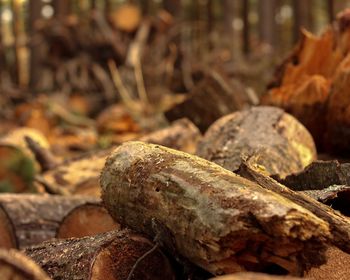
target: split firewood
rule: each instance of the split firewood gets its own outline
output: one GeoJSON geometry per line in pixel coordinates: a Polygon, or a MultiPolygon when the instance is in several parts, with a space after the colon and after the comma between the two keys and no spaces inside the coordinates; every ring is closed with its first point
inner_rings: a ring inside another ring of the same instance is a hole
{"type": "Polygon", "coordinates": [[[77,206],[89,202],[97,202],[96,198],[77,196],[66,197],[45,195],[47,196],[25,194],[21,195],[7,194],[2,194],[0,198],[0,247],[11,248],[21,248],[32,245],[37,244],[49,239],[54,238],[61,222],[68,212],[77,206]]]}
{"type": "Polygon", "coordinates": [[[338,161],[335,160],[331,161],[316,161],[312,163],[303,170],[298,173],[290,175],[283,179],[275,177],[279,182],[288,187],[292,189],[297,191],[312,190],[321,190],[333,185],[350,185],[350,164],[348,163],[340,164],[338,161]]]}
{"type": "Polygon", "coordinates": [[[303,29],[300,42],[294,50],[276,71],[275,79],[271,84],[268,92],[262,99],[262,104],[280,106],[300,120],[310,131],[320,149],[325,149],[329,152],[346,153],[350,152],[348,143],[350,122],[348,111],[350,100],[348,90],[350,80],[348,75],[350,54],[349,23],[350,10],[348,9],[338,15],[337,19],[333,25],[326,28],[325,32],[320,36],[316,36],[303,29]]]}
{"type": "MultiPolygon", "coordinates": [[[[100,188],[98,180],[106,159],[109,154],[115,147],[109,149],[77,158],[63,163],[52,170],[50,170],[42,175],[39,180],[47,189],[58,192],[60,194],[75,194],[100,196],[100,188]]],[[[173,148],[193,153],[201,137],[201,134],[196,126],[187,119],[182,119],[175,122],[167,128],[151,133],[142,137],[142,141],[164,145],[173,148]]]]}
{"type": "Polygon", "coordinates": [[[300,280],[304,278],[299,278],[288,276],[277,276],[259,273],[251,273],[253,272],[246,273],[242,272],[244,273],[240,273],[229,275],[216,277],[211,279],[212,280],[300,280]]]}
{"type": "Polygon", "coordinates": [[[337,248],[331,247],[326,251],[327,263],[317,268],[313,268],[305,274],[305,278],[312,280],[348,280],[350,274],[349,270],[350,264],[350,255],[343,252],[337,248]]]}
{"type": "Polygon", "coordinates": [[[138,142],[129,142],[118,147],[108,158],[101,175],[102,197],[105,206],[116,221],[133,229],[154,237],[171,252],[176,252],[202,268],[214,274],[232,273],[247,270],[264,271],[271,267],[300,276],[305,269],[321,264],[324,260],[323,250],[325,241],[330,238],[329,225],[305,209],[285,198],[235,174],[209,161],[181,152],[155,145],[138,142]]]}
{"type": "Polygon", "coordinates": [[[32,260],[22,253],[18,251],[14,250],[8,250],[10,251],[0,249],[0,275],[2,280],[51,280],[44,271],[32,260]]]}
{"type": "Polygon", "coordinates": [[[40,245],[32,247],[26,249],[25,253],[33,259],[52,279],[71,280],[69,279],[84,280],[96,280],[100,279],[123,280],[138,279],[153,280],[174,279],[174,275],[172,269],[168,260],[159,249],[143,236],[125,230],[123,231],[114,231],[95,236],[78,239],[56,240],[45,242],[40,245]]]}
{"type": "Polygon", "coordinates": [[[350,245],[349,241],[350,237],[350,220],[338,212],[327,206],[315,200],[302,192],[295,192],[287,187],[279,183],[272,178],[261,173],[253,167],[243,162],[238,173],[238,174],[254,182],[258,183],[261,187],[280,195],[308,210],[319,218],[328,223],[332,233],[330,243],[347,253],[350,254],[350,245]]]}
{"type": "Polygon", "coordinates": [[[283,177],[302,170],[314,160],[316,159],[316,150],[314,142],[311,136],[304,126],[293,117],[282,110],[278,108],[261,106],[263,107],[254,107],[248,110],[240,111],[226,116],[220,119],[209,128],[199,145],[198,144],[197,155],[214,162],[233,172],[237,171],[244,159],[251,164],[256,166],[269,175],[276,174],[283,177]]]}
{"type": "Polygon", "coordinates": [[[181,118],[186,117],[192,121],[204,133],[212,123],[221,117],[232,112],[243,109],[250,104],[245,88],[237,81],[231,80],[223,74],[211,69],[205,76],[192,90],[186,100],[166,112],[165,114],[168,120],[172,121],[181,118]]]}
{"type": "Polygon", "coordinates": [[[120,227],[112,218],[109,214],[107,210],[99,203],[91,203],[90,202],[80,205],[79,205],[71,210],[62,220],[57,230],[56,238],[70,238],[72,237],[79,238],[87,236],[91,236],[110,231],[120,229],[120,227]]]}

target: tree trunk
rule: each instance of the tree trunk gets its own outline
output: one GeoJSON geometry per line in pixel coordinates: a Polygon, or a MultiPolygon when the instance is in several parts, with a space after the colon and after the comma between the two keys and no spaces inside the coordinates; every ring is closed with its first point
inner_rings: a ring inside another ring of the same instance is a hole
{"type": "Polygon", "coordinates": [[[329,21],[331,24],[334,21],[335,17],[334,2],[333,0],[327,0],[327,6],[329,21]]]}
{"type": "Polygon", "coordinates": [[[53,0],[53,7],[55,12],[55,16],[59,18],[60,18],[64,17],[70,13],[70,1],[68,0],[53,0]]]}
{"type": "Polygon", "coordinates": [[[197,155],[210,161],[214,162],[227,169],[233,172],[237,171],[243,161],[247,161],[263,169],[266,174],[273,175],[277,174],[283,177],[302,170],[314,160],[317,158],[315,144],[310,134],[301,123],[299,123],[296,119],[279,108],[259,106],[250,109],[237,112],[226,116],[220,119],[209,128],[198,146],[197,155]]]}
{"type": "Polygon", "coordinates": [[[56,240],[43,243],[41,245],[25,249],[25,253],[41,266],[53,280],[95,280],[99,279],[122,280],[132,279],[157,280],[162,280],[166,279],[173,280],[174,276],[168,260],[152,243],[145,238],[129,231],[114,231],[95,236],[78,239],[56,240]],[[127,277],[132,274],[130,278],[127,277]]]}
{"type": "Polygon", "coordinates": [[[138,142],[129,142],[116,149],[108,159],[101,174],[102,198],[106,207],[114,218],[123,225],[157,238],[162,245],[172,252],[177,252],[202,268],[214,274],[231,273],[247,270],[262,271],[274,266],[295,275],[301,275],[304,270],[312,266],[319,265],[325,261],[323,253],[325,239],[330,238],[328,224],[298,205],[213,163],[191,155],[155,145],[138,142]]]}
{"type": "Polygon", "coordinates": [[[242,12],[243,28],[243,35],[242,33],[243,39],[243,53],[247,55],[250,51],[250,31],[249,12],[250,9],[249,0],[243,0],[242,12]]]}
{"type": "Polygon", "coordinates": [[[57,230],[56,237],[61,239],[70,238],[78,238],[95,235],[113,230],[120,229],[120,226],[115,222],[113,220],[105,208],[99,203],[92,203],[88,202],[77,206],[70,211],[62,220],[57,230]]]}
{"type": "Polygon", "coordinates": [[[0,196],[0,231],[4,231],[1,235],[7,236],[6,240],[3,240],[4,244],[0,244],[0,247],[13,248],[21,248],[40,243],[44,241],[55,237],[57,229],[63,218],[66,214],[78,205],[88,202],[96,202],[97,199],[89,197],[74,196],[70,197],[54,196],[46,196],[23,194],[24,195],[4,194],[0,196]]]}
{"type": "Polygon", "coordinates": [[[277,1],[275,0],[270,0],[266,1],[258,1],[259,13],[259,36],[261,41],[268,44],[273,47],[276,45],[277,26],[276,24],[275,17],[277,5],[277,1]]]}
{"type": "Polygon", "coordinates": [[[29,23],[30,29],[30,34],[31,38],[30,47],[30,86],[33,91],[35,91],[40,77],[40,49],[36,41],[35,35],[36,33],[36,25],[37,21],[41,18],[41,11],[42,5],[41,1],[35,0],[30,0],[29,3],[29,11],[30,19],[29,17],[30,25],[29,23]]]}
{"type": "Polygon", "coordinates": [[[10,250],[8,251],[0,249],[0,270],[1,280],[50,280],[50,279],[45,272],[43,272],[41,268],[29,258],[22,253],[18,251],[14,250],[10,250]]]}
{"type": "Polygon", "coordinates": [[[293,0],[294,20],[294,42],[297,42],[299,39],[301,34],[300,31],[301,28],[304,28],[310,31],[312,31],[313,26],[311,9],[311,5],[312,5],[311,1],[297,0],[293,0]]]}
{"type": "Polygon", "coordinates": [[[177,17],[179,14],[181,10],[181,1],[179,0],[163,0],[163,5],[164,9],[174,16],[175,17],[177,17]]]}

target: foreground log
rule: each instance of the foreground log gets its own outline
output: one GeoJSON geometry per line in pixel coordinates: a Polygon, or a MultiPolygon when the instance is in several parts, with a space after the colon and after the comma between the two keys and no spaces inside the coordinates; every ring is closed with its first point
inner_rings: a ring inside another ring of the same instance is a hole
{"type": "MultiPolygon", "coordinates": [[[[66,194],[68,193],[73,194],[100,196],[100,188],[98,180],[106,159],[108,155],[115,147],[114,148],[77,158],[64,163],[58,166],[54,169],[44,173],[41,178],[40,182],[46,186],[50,190],[55,193],[66,194]]],[[[182,119],[175,122],[168,127],[144,136],[140,139],[145,142],[149,142],[163,145],[188,152],[194,152],[201,137],[201,135],[197,127],[187,119],[182,119]]]]}
{"type": "Polygon", "coordinates": [[[57,229],[61,221],[66,214],[78,205],[88,202],[97,202],[96,198],[76,196],[69,197],[30,195],[19,195],[5,194],[0,196],[0,247],[11,248],[21,248],[40,243],[44,241],[55,237],[57,229]]]}
{"type": "Polygon", "coordinates": [[[302,170],[314,160],[316,159],[316,150],[314,142],[311,136],[304,126],[298,122],[295,118],[278,108],[261,106],[253,108],[228,115],[220,119],[211,126],[198,146],[197,155],[214,162],[233,172],[237,171],[243,159],[256,166],[262,169],[268,174],[278,174],[282,177],[302,170]]]}
{"type": "Polygon", "coordinates": [[[336,211],[301,192],[295,192],[287,187],[279,183],[272,178],[262,174],[253,167],[243,163],[238,173],[242,176],[254,182],[258,183],[261,187],[280,195],[296,203],[302,207],[308,210],[329,224],[332,234],[330,242],[335,246],[347,253],[350,254],[350,220],[336,211]]]}
{"type": "Polygon", "coordinates": [[[152,243],[142,236],[126,231],[114,231],[95,236],[78,239],[56,240],[49,242],[45,242],[38,246],[27,248],[25,253],[41,266],[53,280],[68,280],[72,279],[81,280],[97,280],[101,279],[116,280],[138,279],[153,280],[174,279],[172,269],[167,259],[152,243]]]}
{"type": "Polygon", "coordinates": [[[122,224],[153,237],[171,251],[175,250],[181,255],[206,270],[214,274],[230,273],[247,270],[267,271],[273,267],[280,272],[287,272],[299,276],[305,269],[323,262],[323,244],[330,234],[328,224],[298,205],[280,196],[213,163],[197,157],[163,147],[139,142],[129,142],[119,147],[109,156],[101,175],[102,197],[106,207],[114,218],[122,224]]]}
{"type": "Polygon", "coordinates": [[[58,238],[69,238],[73,237],[78,238],[87,236],[91,236],[110,231],[115,230],[121,227],[115,222],[113,220],[105,208],[99,203],[84,203],[86,204],[79,205],[70,211],[63,219],[58,228],[56,236],[58,238]]]}
{"type": "Polygon", "coordinates": [[[201,82],[193,88],[187,99],[165,113],[168,120],[172,121],[181,118],[186,117],[192,121],[204,133],[210,125],[219,118],[234,111],[240,110],[252,103],[249,100],[248,95],[244,87],[239,82],[230,80],[230,79],[218,71],[212,70],[207,73],[201,82]]]}
{"type": "Polygon", "coordinates": [[[42,271],[42,269],[29,258],[19,251],[13,250],[5,251],[7,250],[0,250],[0,275],[2,280],[50,280],[46,273],[42,271]]]}
{"type": "Polygon", "coordinates": [[[237,273],[237,274],[222,276],[213,278],[210,280],[299,280],[303,278],[299,278],[288,276],[276,276],[258,273],[237,273]]]}

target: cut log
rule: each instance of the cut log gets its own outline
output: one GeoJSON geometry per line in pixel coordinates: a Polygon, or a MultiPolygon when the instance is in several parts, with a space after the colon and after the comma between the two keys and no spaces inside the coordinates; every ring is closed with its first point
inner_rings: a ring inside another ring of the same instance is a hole
{"type": "Polygon", "coordinates": [[[77,196],[66,197],[56,196],[25,195],[4,194],[0,196],[0,229],[1,233],[0,242],[0,247],[11,248],[16,247],[21,248],[32,245],[37,244],[49,239],[54,238],[58,227],[61,221],[66,214],[78,205],[88,202],[98,202],[96,198],[77,196]]]}
{"type": "Polygon", "coordinates": [[[117,148],[108,158],[101,175],[102,196],[104,204],[112,216],[121,224],[154,237],[170,251],[175,251],[197,265],[214,274],[231,273],[247,270],[265,271],[275,267],[298,276],[308,267],[321,264],[323,256],[322,252],[323,244],[330,234],[328,224],[298,205],[280,196],[213,163],[192,155],[155,145],[138,142],[129,142],[117,148]]]}
{"type": "Polygon", "coordinates": [[[150,143],[157,144],[171,148],[189,153],[195,153],[198,144],[202,137],[201,133],[197,127],[190,121],[186,118],[175,121],[170,127],[148,134],[138,140],[150,143]]]}
{"type": "Polygon", "coordinates": [[[260,168],[269,175],[276,174],[283,177],[302,170],[314,160],[316,159],[316,149],[312,137],[302,124],[298,122],[295,118],[278,108],[261,106],[253,108],[228,115],[220,119],[209,128],[199,145],[198,144],[197,155],[218,164],[227,169],[234,172],[238,170],[243,159],[260,168]]]}
{"type": "Polygon", "coordinates": [[[194,87],[186,100],[166,112],[165,115],[168,120],[172,121],[181,118],[186,117],[192,121],[202,132],[205,132],[210,125],[219,118],[225,115],[244,108],[250,104],[245,88],[237,81],[230,79],[218,71],[212,70],[194,87]]]}
{"type": "Polygon", "coordinates": [[[78,280],[97,280],[101,279],[110,280],[117,280],[138,279],[153,280],[175,279],[168,259],[152,243],[142,236],[126,231],[114,231],[91,237],[87,237],[79,239],[55,240],[49,242],[45,242],[38,246],[27,248],[25,253],[41,266],[53,280],[69,280],[73,279],[78,280]]]}
{"type": "Polygon", "coordinates": [[[296,203],[305,209],[310,211],[319,218],[328,223],[331,229],[332,235],[330,242],[335,246],[347,253],[350,254],[350,220],[331,208],[315,200],[302,192],[295,192],[287,187],[279,183],[272,178],[262,174],[252,166],[243,163],[238,173],[242,176],[254,182],[258,183],[261,187],[280,195],[296,203]]]}
{"type": "Polygon", "coordinates": [[[334,247],[332,247],[327,250],[326,254],[327,258],[327,263],[323,265],[318,268],[313,268],[308,272],[306,273],[305,278],[312,280],[348,280],[350,274],[349,270],[350,264],[350,255],[345,253],[334,247]]]}
{"type": "MultiPolygon", "coordinates": [[[[100,188],[98,180],[106,159],[108,155],[115,147],[104,151],[80,157],[66,162],[58,166],[54,169],[44,173],[41,177],[42,178],[41,182],[49,189],[57,190],[58,193],[63,194],[69,193],[74,194],[100,196],[100,188]]],[[[187,119],[182,119],[175,122],[168,127],[163,129],[146,135],[141,138],[143,142],[149,142],[164,145],[173,148],[189,152],[194,152],[201,137],[200,133],[196,126],[187,119]]]]}
{"type": "Polygon", "coordinates": [[[304,278],[299,278],[288,276],[275,276],[266,274],[258,273],[237,273],[237,274],[222,276],[213,278],[210,280],[300,280],[304,278]]]}
{"type": "Polygon", "coordinates": [[[302,171],[298,173],[289,175],[285,179],[281,179],[277,177],[275,177],[280,183],[292,189],[297,191],[312,190],[321,190],[330,186],[335,185],[350,185],[350,163],[340,164],[338,161],[334,160],[332,161],[316,161],[312,163],[308,166],[302,171]]]}
{"type": "Polygon", "coordinates": [[[29,258],[19,251],[13,250],[5,251],[7,250],[0,250],[0,275],[2,280],[50,280],[50,279],[45,272],[43,272],[41,268],[29,258]]]}
{"type": "Polygon", "coordinates": [[[120,229],[120,226],[115,222],[113,220],[105,208],[101,204],[97,203],[85,203],[87,204],[80,205],[71,210],[63,219],[57,231],[56,238],[71,238],[73,237],[78,238],[95,235],[113,230],[120,229]]]}

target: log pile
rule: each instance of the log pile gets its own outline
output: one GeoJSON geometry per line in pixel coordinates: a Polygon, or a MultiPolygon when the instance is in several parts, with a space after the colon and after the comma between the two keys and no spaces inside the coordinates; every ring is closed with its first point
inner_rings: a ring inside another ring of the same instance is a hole
{"type": "Polygon", "coordinates": [[[350,120],[348,113],[349,104],[349,81],[348,68],[350,56],[349,23],[350,9],[339,14],[335,23],[327,28],[319,38],[303,29],[300,41],[294,50],[276,71],[275,79],[271,82],[268,92],[262,99],[262,103],[281,107],[299,119],[311,132],[320,150],[344,155],[350,152],[348,143],[350,120]]]}

